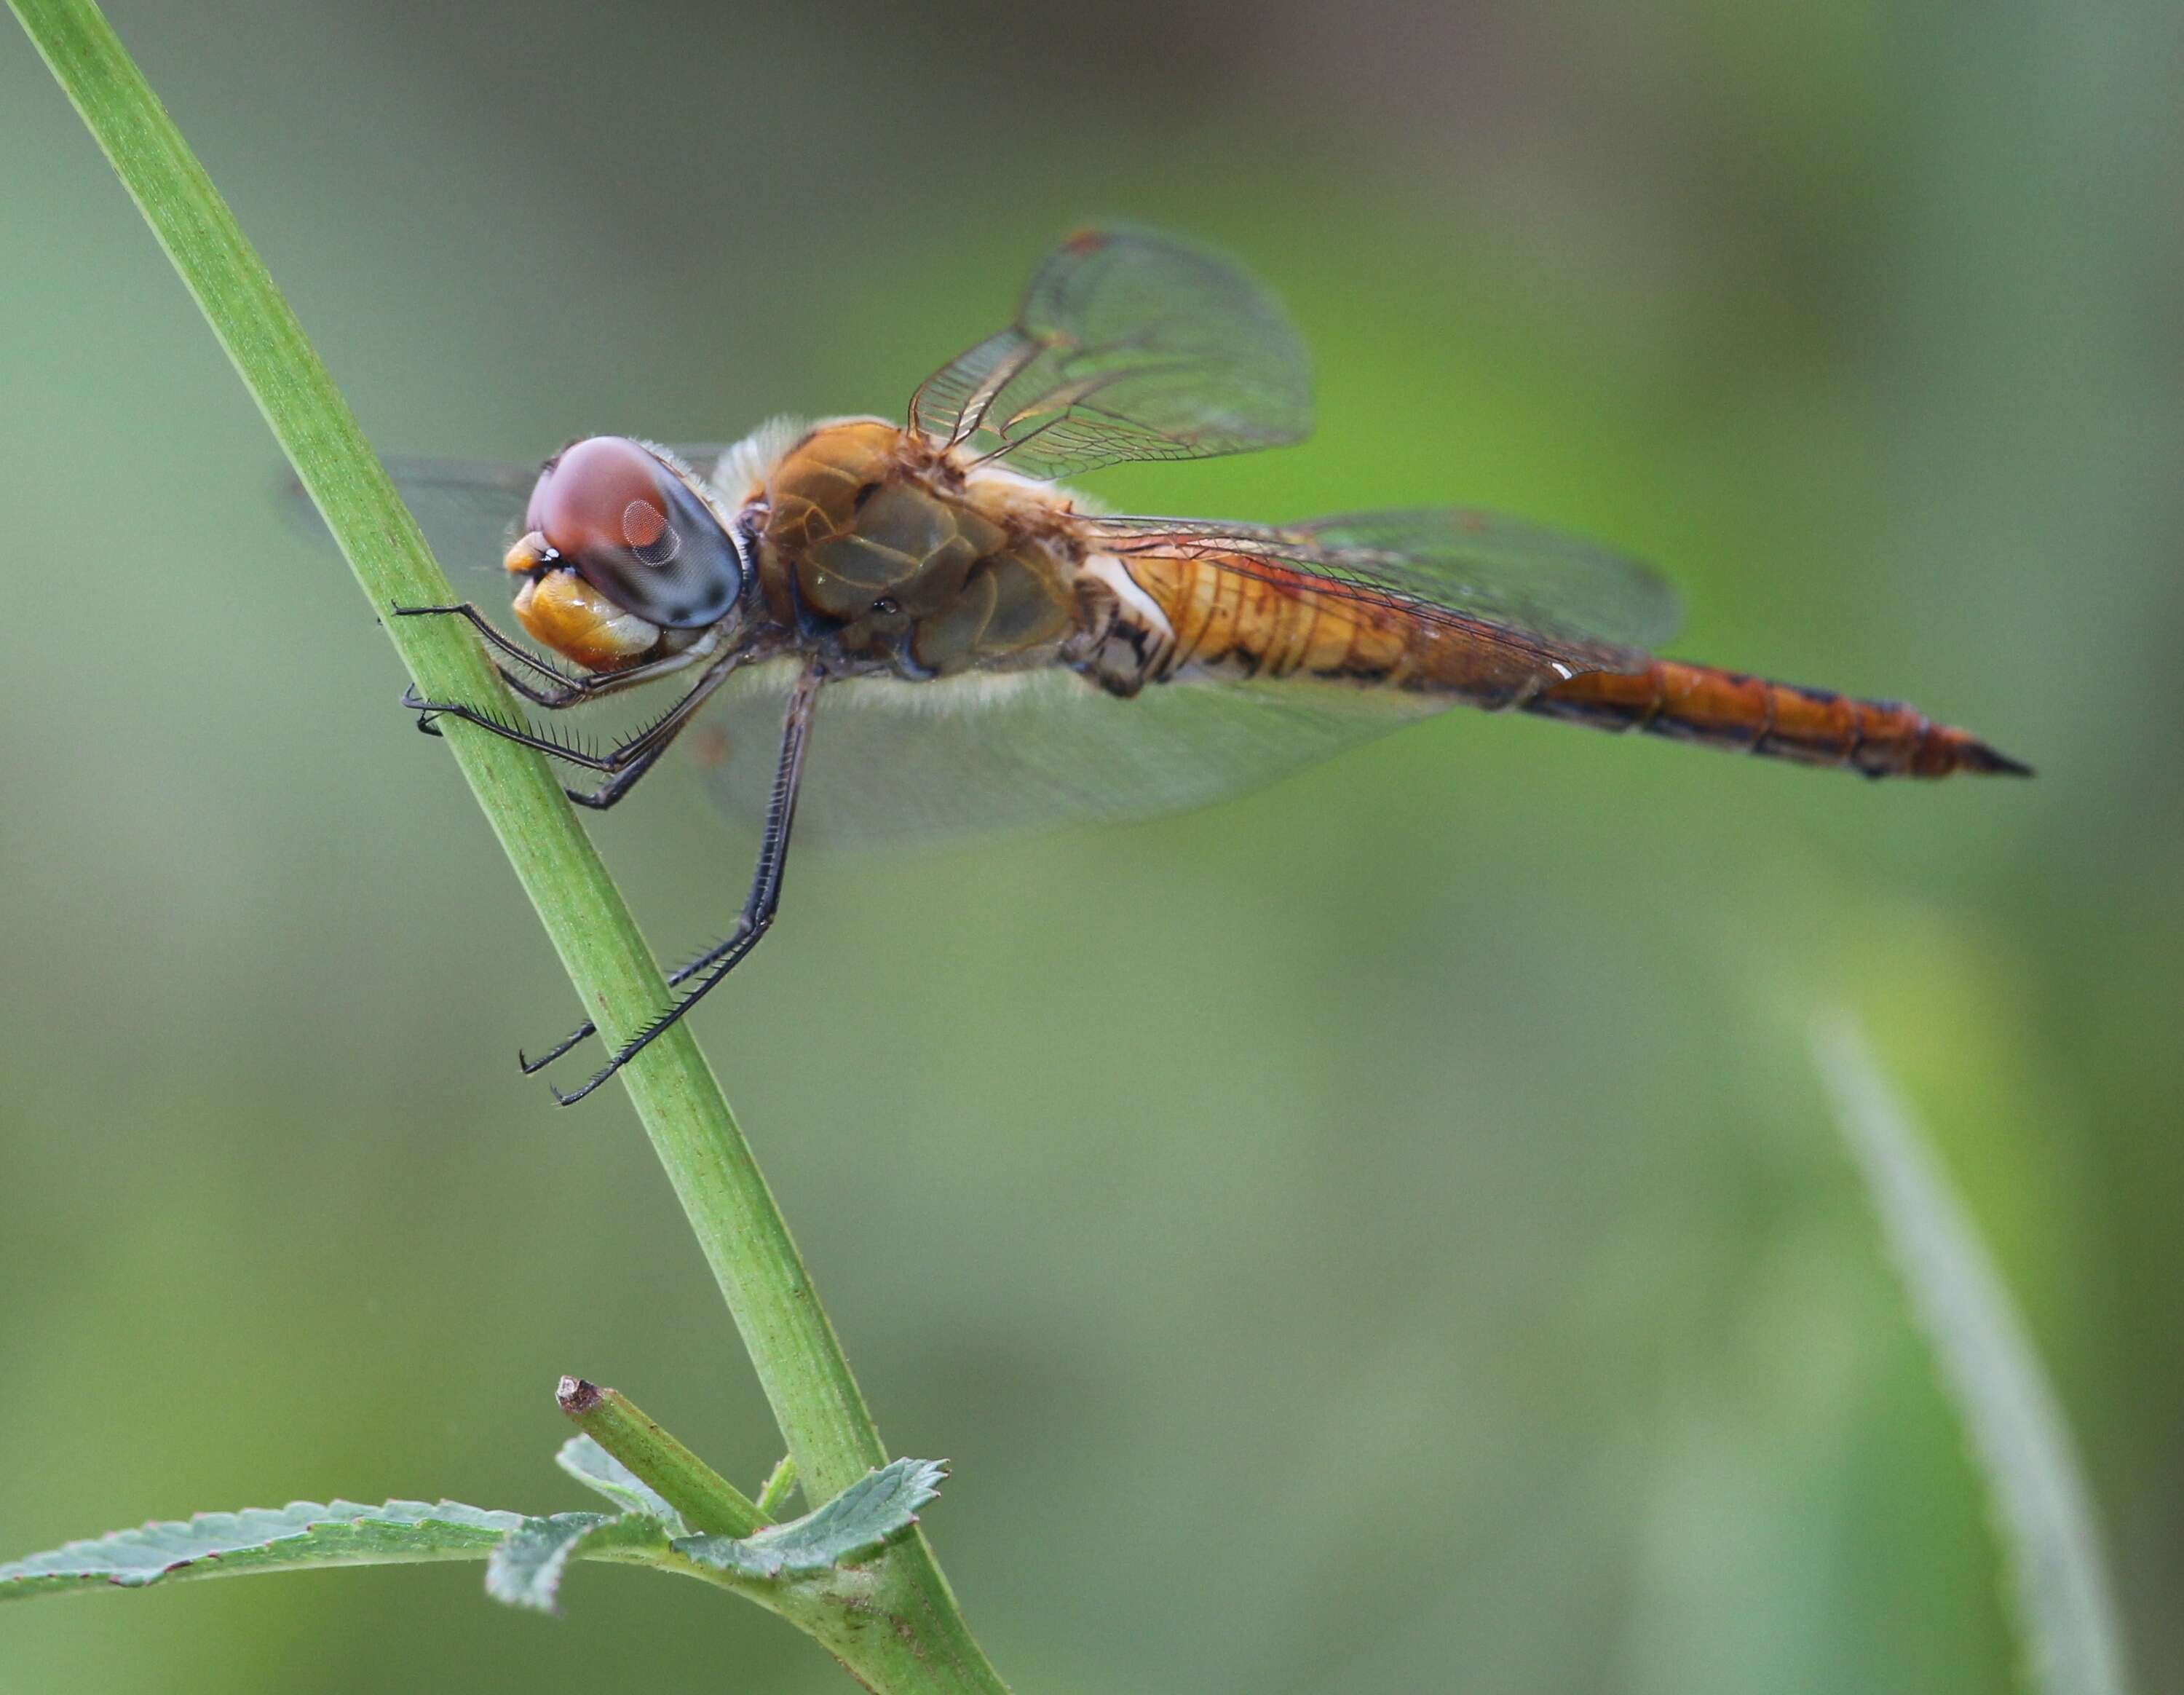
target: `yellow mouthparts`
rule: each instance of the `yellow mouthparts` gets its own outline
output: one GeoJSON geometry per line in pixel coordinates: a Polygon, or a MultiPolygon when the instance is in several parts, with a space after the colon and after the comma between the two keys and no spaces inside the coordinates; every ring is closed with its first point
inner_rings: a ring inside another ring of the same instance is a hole
{"type": "Polygon", "coordinates": [[[553,556],[554,550],[548,544],[541,532],[532,531],[521,537],[505,554],[504,562],[505,568],[511,573],[527,574],[534,571],[553,556]]]}

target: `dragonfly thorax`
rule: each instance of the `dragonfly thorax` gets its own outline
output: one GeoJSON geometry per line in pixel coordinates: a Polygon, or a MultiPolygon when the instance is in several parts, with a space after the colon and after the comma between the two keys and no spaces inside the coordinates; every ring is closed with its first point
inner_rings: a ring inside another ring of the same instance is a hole
{"type": "Polygon", "coordinates": [[[820,426],[783,454],[766,477],[760,566],[783,622],[823,630],[844,655],[916,677],[951,674],[1027,652],[1061,639],[1072,627],[1072,600],[1061,531],[1025,503],[1019,480],[967,474],[929,444],[878,420],[850,420],[820,426]]]}

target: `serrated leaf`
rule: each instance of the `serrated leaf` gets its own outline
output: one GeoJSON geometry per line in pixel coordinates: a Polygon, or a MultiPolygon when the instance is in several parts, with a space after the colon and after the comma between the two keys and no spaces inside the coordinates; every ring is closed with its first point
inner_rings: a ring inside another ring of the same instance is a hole
{"type": "Polygon", "coordinates": [[[916,1509],[936,1497],[945,1463],[903,1458],[871,1473],[810,1514],[742,1539],[706,1535],[677,1539],[673,1549],[697,1563],[738,1575],[764,1580],[815,1575],[874,1552],[916,1522],[916,1509]]]}
{"type": "Polygon", "coordinates": [[[293,1503],[284,1508],[198,1514],[186,1521],[163,1521],[69,1544],[0,1567],[0,1600],[101,1585],[135,1589],[166,1579],[325,1566],[486,1558],[503,1537],[525,1522],[521,1515],[449,1503],[389,1502],[377,1507],[337,1500],[329,1503],[293,1503]]]}
{"type": "Polygon", "coordinates": [[[558,1465],[578,1481],[628,1511],[648,1514],[660,1520],[676,1537],[688,1535],[688,1526],[676,1508],[588,1435],[578,1435],[566,1441],[554,1456],[558,1465]]]}
{"type": "Polygon", "coordinates": [[[2088,1497],[2064,1418],[1999,1274],[1963,1205],[1869,1051],[1860,1031],[1847,1019],[1825,1023],[1815,1034],[1815,1052],[1847,1140],[1983,1475],[2016,1592],[2014,1612],[2039,1687],[2053,1695],[2122,1695],[2126,1687],[2121,1636],[2088,1497]]]}
{"type": "Polygon", "coordinates": [[[489,1596],[510,1604],[549,1613],[556,1611],[556,1592],[570,1559],[579,1557],[607,1557],[643,1548],[666,1554],[671,1540],[668,1525],[649,1514],[636,1513],[616,1518],[593,1513],[571,1513],[523,1520],[493,1552],[488,1564],[486,1586],[489,1596]]]}

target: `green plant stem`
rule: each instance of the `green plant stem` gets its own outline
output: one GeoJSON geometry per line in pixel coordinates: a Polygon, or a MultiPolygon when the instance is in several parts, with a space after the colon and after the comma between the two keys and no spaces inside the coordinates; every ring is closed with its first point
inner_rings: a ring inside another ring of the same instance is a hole
{"type": "Polygon", "coordinates": [[[772,1519],[679,1441],[643,1413],[620,1391],[572,1377],[563,1377],[557,1395],[557,1403],[571,1421],[672,1506],[694,1531],[733,1537],[746,1537],[772,1522],[772,1519]]]}
{"type": "Polygon", "coordinates": [[[764,1483],[755,1505],[759,1512],[769,1519],[778,1518],[783,1507],[794,1490],[797,1481],[795,1464],[793,1458],[785,1456],[775,1466],[764,1483]]]}
{"type": "MultiPolygon", "coordinates": [[[[118,173],[226,351],[331,530],[424,697],[513,707],[476,640],[454,619],[386,617],[393,606],[447,604],[455,598],[350,411],[231,212],[92,0],[9,0],[14,11],[118,173]]],[[[675,1025],[621,1073],[730,1308],[787,1444],[815,1501],[827,1499],[886,1458],[878,1432],[786,1227],[722,1092],[687,1025],[675,1025]]],[[[636,1031],[666,999],[666,984],[624,902],[541,756],[466,726],[448,725],[447,740],[589,1013],[610,1043],[636,1031]]],[[[1003,1688],[973,1641],[921,1533],[889,1551],[884,1587],[915,1643],[897,1688],[1003,1688]]]]}

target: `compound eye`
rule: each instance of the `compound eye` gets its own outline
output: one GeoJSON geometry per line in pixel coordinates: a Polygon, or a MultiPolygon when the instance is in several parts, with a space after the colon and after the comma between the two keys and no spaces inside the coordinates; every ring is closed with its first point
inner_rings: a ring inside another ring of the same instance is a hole
{"type": "Polygon", "coordinates": [[[671,468],[640,444],[627,438],[598,437],[578,442],[547,465],[535,488],[526,521],[587,582],[621,608],[656,625],[691,629],[714,624],[733,610],[742,587],[743,563],[734,540],[671,468]]]}

